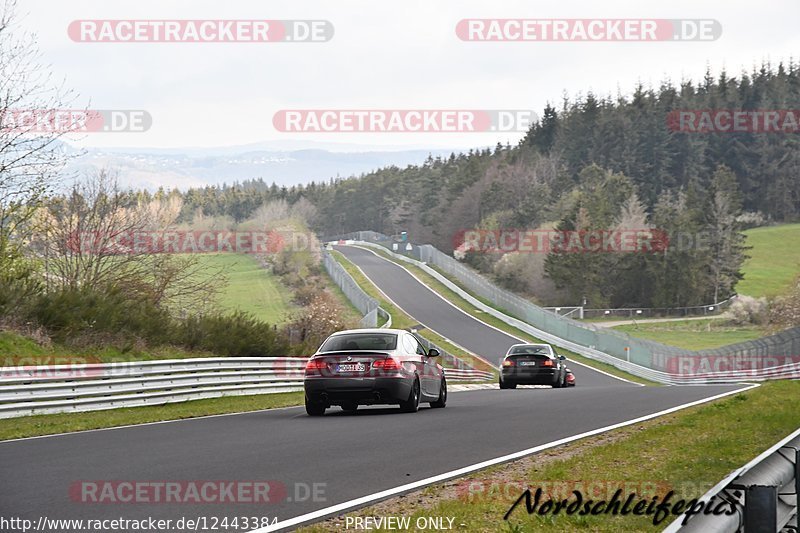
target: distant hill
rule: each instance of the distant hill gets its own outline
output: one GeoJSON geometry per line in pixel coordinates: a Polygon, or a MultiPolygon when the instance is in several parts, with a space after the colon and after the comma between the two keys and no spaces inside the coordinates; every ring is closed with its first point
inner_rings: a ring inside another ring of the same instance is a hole
{"type": "MultiPolygon", "coordinates": [[[[289,186],[329,180],[331,178],[365,174],[392,165],[402,167],[422,164],[428,156],[449,155],[453,150],[436,150],[414,149],[398,150],[331,144],[329,148],[297,149],[277,149],[265,144],[249,145],[234,147],[170,149],[150,149],[116,148],[106,149],[90,148],[71,162],[67,170],[80,173],[106,167],[116,170],[123,186],[154,191],[160,187],[185,189],[260,178],[269,183],[274,182],[280,186],[289,186]]],[[[282,143],[278,146],[292,146],[292,143],[282,143]]]]}

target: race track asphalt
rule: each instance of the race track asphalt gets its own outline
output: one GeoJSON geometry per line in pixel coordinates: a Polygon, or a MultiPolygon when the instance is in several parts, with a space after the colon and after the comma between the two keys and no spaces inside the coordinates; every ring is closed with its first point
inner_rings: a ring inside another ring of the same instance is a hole
{"type": "MultiPolygon", "coordinates": [[[[207,519],[242,516],[284,520],[550,442],[637,418],[741,388],[735,385],[676,387],[639,387],[582,367],[574,369],[579,386],[567,389],[478,390],[451,394],[446,410],[425,408],[414,414],[403,414],[396,408],[361,408],[351,415],[333,407],[324,418],[308,418],[302,408],[290,408],[4,442],[0,442],[0,517],[31,519],[140,519],[207,519]],[[80,482],[131,481],[265,481],[274,481],[276,501],[266,504],[240,503],[89,503],[81,501],[80,482]]],[[[400,268],[366,251],[349,247],[343,250],[387,295],[422,324],[491,359],[499,357],[515,339],[486,326],[448,305],[400,268]]]]}

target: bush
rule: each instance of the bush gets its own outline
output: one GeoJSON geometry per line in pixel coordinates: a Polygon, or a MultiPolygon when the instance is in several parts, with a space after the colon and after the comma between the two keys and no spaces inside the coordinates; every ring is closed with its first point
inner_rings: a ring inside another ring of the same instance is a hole
{"type": "Polygon", "coordinates": [[[67,289],[40,295],[32,306],[29,318],[47,329],[56,341],[75,345],[78,339],[85,344],[110,344],[137,342],[144,340],[158,345],[169,340],[171,320],[168,313],[146,298],[132,296],[113,288],[106,292],[90,289],[67,289]]]}
{"type": "Polygon", "coordinates": [[[231,315],[214,314],[192,316],[177,326],[175,339],[186,348],[207,351],[223,356],[244,357],[282,356],[288,355],[289,346],[285,338],[273,327],[240,310],[231,315]]]}
{"type": "Polygon", "coordinates": [[[793,288],[787,295],[778,298],[773,301],[770,306],[769,313],[770,324],[779,328],[786,328],[800,326],[800,276],[795,281],[793,288]]]}
{"type": "Polygon", "coordinates": [[[744,212],[737,216],[736,220],[740,225],[742,230],[768,225],[769,219],[760,212],[744,212]]]}
{"type": "Polygon", "coordinates": [[[11,253],[11,257],[0,258],[0,318],[8,322],[17,322],[24,319],[30,303],[42,289],[42,285],[35,275],[34,265],[11,253]]]}
{"type": "Polygon", "coordinates": [[[291,337],[295,344],[295,352],[301,355],[311,353],[331,334],[355,325],[349,324],[342,318],[343,310],[333,297],[327,293],[321,291],[303,310],[299,316],[288,326],[291,337]]]}
{"type": "Polygon", "coordinates": [[[732,322],[737,325],[746,325],[750,324],[761,325],[765,324],[768,320],[768,306],[765,298],[754,298],[749,296],[739,295],[731,305],[728,311],[732,322]]]}

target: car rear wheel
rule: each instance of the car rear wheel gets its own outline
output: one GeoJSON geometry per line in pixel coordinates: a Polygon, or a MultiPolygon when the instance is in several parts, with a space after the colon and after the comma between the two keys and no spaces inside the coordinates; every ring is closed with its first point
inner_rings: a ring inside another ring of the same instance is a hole
{"type": "Polygon", "coordinates": [[[418,379],[415,379],[408,399],[400,402],[400,407],[402,411],[410,413],[418,411],[420,400],[420,383],[418,379]]]}
{"type": "Polygon", "coordinates": [[[437,401],[429,403],[432,408],[443,408],[446,406],[447,396],[447,388],[446,381],[443,377],[441,384],[439,396],[437,401]]]}
{"type": "Polygon", "coordinates": [[[326,406],[320,403],[311,401],[306,397],[305,404],[306,411],[309,416],[323,416],[326,410],[326,406]]]}

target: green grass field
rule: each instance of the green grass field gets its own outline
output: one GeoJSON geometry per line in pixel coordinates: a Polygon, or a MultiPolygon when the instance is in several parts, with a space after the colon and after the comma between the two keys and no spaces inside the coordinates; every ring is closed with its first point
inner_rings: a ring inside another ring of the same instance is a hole
{"type": "Polygon", "coordinates": [[[743,266],[744,279],[739,282],[736,288],[737,293],[757,297],[765,296],[770,297],[780,295],[790,287],[792,282],[800,273],[800,224],[788,224],[784,225],[755,228],[746,231],[747,239],[747,245],[752,247],[747,253],[750,257],[743,266]]]}
{"type": "Polygon", "coordinates": [[[767,334],[762,329],[756,326],[731,326],[723,319],[717,320],[709,319],[707,320],[689,320],[681,321],[628,324],[614,327],[613,329],[626,332],[632,336],[643,338],[684,349],[697,350],[712,348],[756,339],[767,334]]]}
{"type": "Polygon", "coordinates": [[[248,255],[228,254],[199,255],[199,259],[211,269],[224,268],[229,281],[229,285],[220,293],[219,304],[223,310],[239,310],[250,313],[259,319],[272,324],[280,324],[286,321],[289,316],[296,308],[291,302],[291,293],[286,287],[282,285],[279,279],[261,266],[254,257],[248,255]]]}

